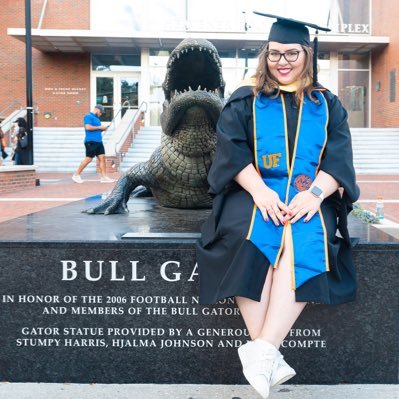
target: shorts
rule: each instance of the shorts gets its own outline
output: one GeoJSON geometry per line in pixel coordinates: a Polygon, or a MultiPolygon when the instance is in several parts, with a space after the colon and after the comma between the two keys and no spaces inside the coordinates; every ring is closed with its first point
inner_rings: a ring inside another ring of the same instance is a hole
{"type": "Polygon", "coordinates": [[[86,157],[94,158],[96,156],[103,155],[105,154],[105,150],[102,142],[98,142],[90,141],[83,144],[85,144],[86,152],[86,157]]]}

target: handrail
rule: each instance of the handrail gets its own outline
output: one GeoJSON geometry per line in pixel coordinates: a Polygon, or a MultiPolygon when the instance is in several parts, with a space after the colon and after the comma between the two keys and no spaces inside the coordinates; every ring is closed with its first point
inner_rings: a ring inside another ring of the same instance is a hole
{"type": "Polygon", "coordinates": [[[16,109],[4,119],[0,124],[1,130],[2,128],[3,133],[6,133],[10,131],[13,123],[16,118],[21,117],[25,117],[27,112],[28,111],[24,108],[20,109],[16,109]]]}
{"type": "Polygon", "coordinates": [[[134,139],[134,134],[131,132],[134,131],[134,125],[138,119],[138,116],[143,112],[147,112],[147,104],[144,100],[136,110],[133,114],[133,109],[128,109],[121,122],[112,132],[110,136],[106,137],[108,138],[104,143],[105,148],[106,152],[106,156],[121,156],[121,150],[123,146],[130,134],[132,134],[132,142],[134,139]]]}
{"type": "Polygon", "coordinates": [[[21,107],[21,103],[18,101],[16,100],[14,101],[7,106],[7,107],[0,111],[0,116],[4,114],[7,110],[12,108],[16,108],[17,104],[18,105],[20,106],[19,108],[21,108],[21,107]]]}
{"type": "Polygon", "coordinates": [[[115,128],[115,121],[117,117],[121,112],[124,106],[125,107],[127,103],[128,105],[128,109],[132,108],[131,107],[129,100],[125,100],[121,105],[120,109],[119,110],[113,118],[108,126],[107,130],[105,131],[107,132],[111,130],[110,128],[114,123],[114,130],[115,128]]]}
{"type": "MultiPolygon", "coordinates": [[[[136,112],[130,121],[124,133],[120,136],[119,140],[115,142],[115,153],[117,154],[119,153],[122,146],[135,123],[139,114],[142,112],[146,113],[147,111],[147,102],[143,101],[137,109],[136,112]],[[145,110],[142,110],[143,106],[145,106],[145,110]]],[[[134,134],[133,137],[132,142],[134,138],[134,134]]]]}
{"type": "Polygon", "coordinates": [[[45,0],[43,4],[41,13],[37,28],[37,29],[41,29],[41,28],[43,21],[45,12],[47,5],[47,0],[45,0]]]}
{"type": "Polygon", "coordinates": [[[128,109],[131,109],[130,101],[126,100],[121,104],[121,106],[119,110],[113,118],[107,128],[102,134],[103,138],[110,135],[111,131],[115,131],[116,127],[115,121],[117,117],[124,107],[128,104],[128,109]],[[112,125],[114,125],[113,128],[112,127],[111,129],[112,125]]]}

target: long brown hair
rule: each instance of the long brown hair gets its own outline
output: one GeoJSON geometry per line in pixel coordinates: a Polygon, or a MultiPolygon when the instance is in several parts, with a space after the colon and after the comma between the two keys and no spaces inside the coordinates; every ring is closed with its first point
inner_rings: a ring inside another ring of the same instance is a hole
{"type": "MultiPolygon", "coordinates": [[[[267,53],[269,46],[269,42],[267,42],[259,54],[258,58],[259,60],[255,75],[255,86],[253,90],[255,95],[262,92],[269,96],[272,98],[276,98],[279,94],[280,90],[278,81],[274,78],[270,72],[267,61],[267,53]]],[[[299,86],[295,94],[296,103],[299,104],[304,93],[306,93],[313,102],[318,102],[317,98],[312,95],[312,92],[315,88],[312,83],[313,77],[313,66],[312,62],[313,56],[313,51],[311,47],[305,46],[301,46],[305,53],[305,64],[302,72],[299,78],[299,86]]]]}

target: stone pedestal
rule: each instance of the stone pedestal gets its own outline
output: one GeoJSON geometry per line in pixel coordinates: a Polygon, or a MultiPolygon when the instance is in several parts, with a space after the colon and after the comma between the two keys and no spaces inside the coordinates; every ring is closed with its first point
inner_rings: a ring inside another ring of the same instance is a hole
{"type": "MultiPolygon", "coordinates": [[[[198,210],[188,211],[162,208],[151,199],[136,199],[129,202],[130,215],[95,216],[82,214],[81,210],[92,206],[101,199],[93,196],[87,200],[37,213],[0,224],[0,325],[0,377],[2,381],[23,382],[128,383],[174,383],[245,384],[236,349],[250,338],[232,299],[213,306],[198,306],[197,273],[195,247],[200,225],[210,211],[198,210]]],[[[388,235],[374,242],[374,228],[352,220],[352,232],[362,239],[354,252],[359,278],[359,292],[356,302],[338,306],[308,306],[284,342],[282,352],[299,374],[290,382],[312,384],[359,383],[398,383],[398,355],[398,273],[399,243],[388,235]]]]}

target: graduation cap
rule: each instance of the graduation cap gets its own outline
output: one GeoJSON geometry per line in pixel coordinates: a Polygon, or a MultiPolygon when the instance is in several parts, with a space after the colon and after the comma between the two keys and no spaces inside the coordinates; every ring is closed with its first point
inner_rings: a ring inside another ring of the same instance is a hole
{"type": "Polygon", "coordinates": [[[306,46],[310,46],[310,37],[308,27],[316,30],[316,34],[313,43],[313,85],[317,85],[317,64],[318,42],[317,34],[319,30],[326,31],[331,31],[331,29],[319,26],[315,24],[296,20],[279,16],[254,11],[254,13],[258,15],[277,19],[277,22],[274,22],[271,28],[268,39],[267,40],[285,44],[295,43],[306,46]]]}

